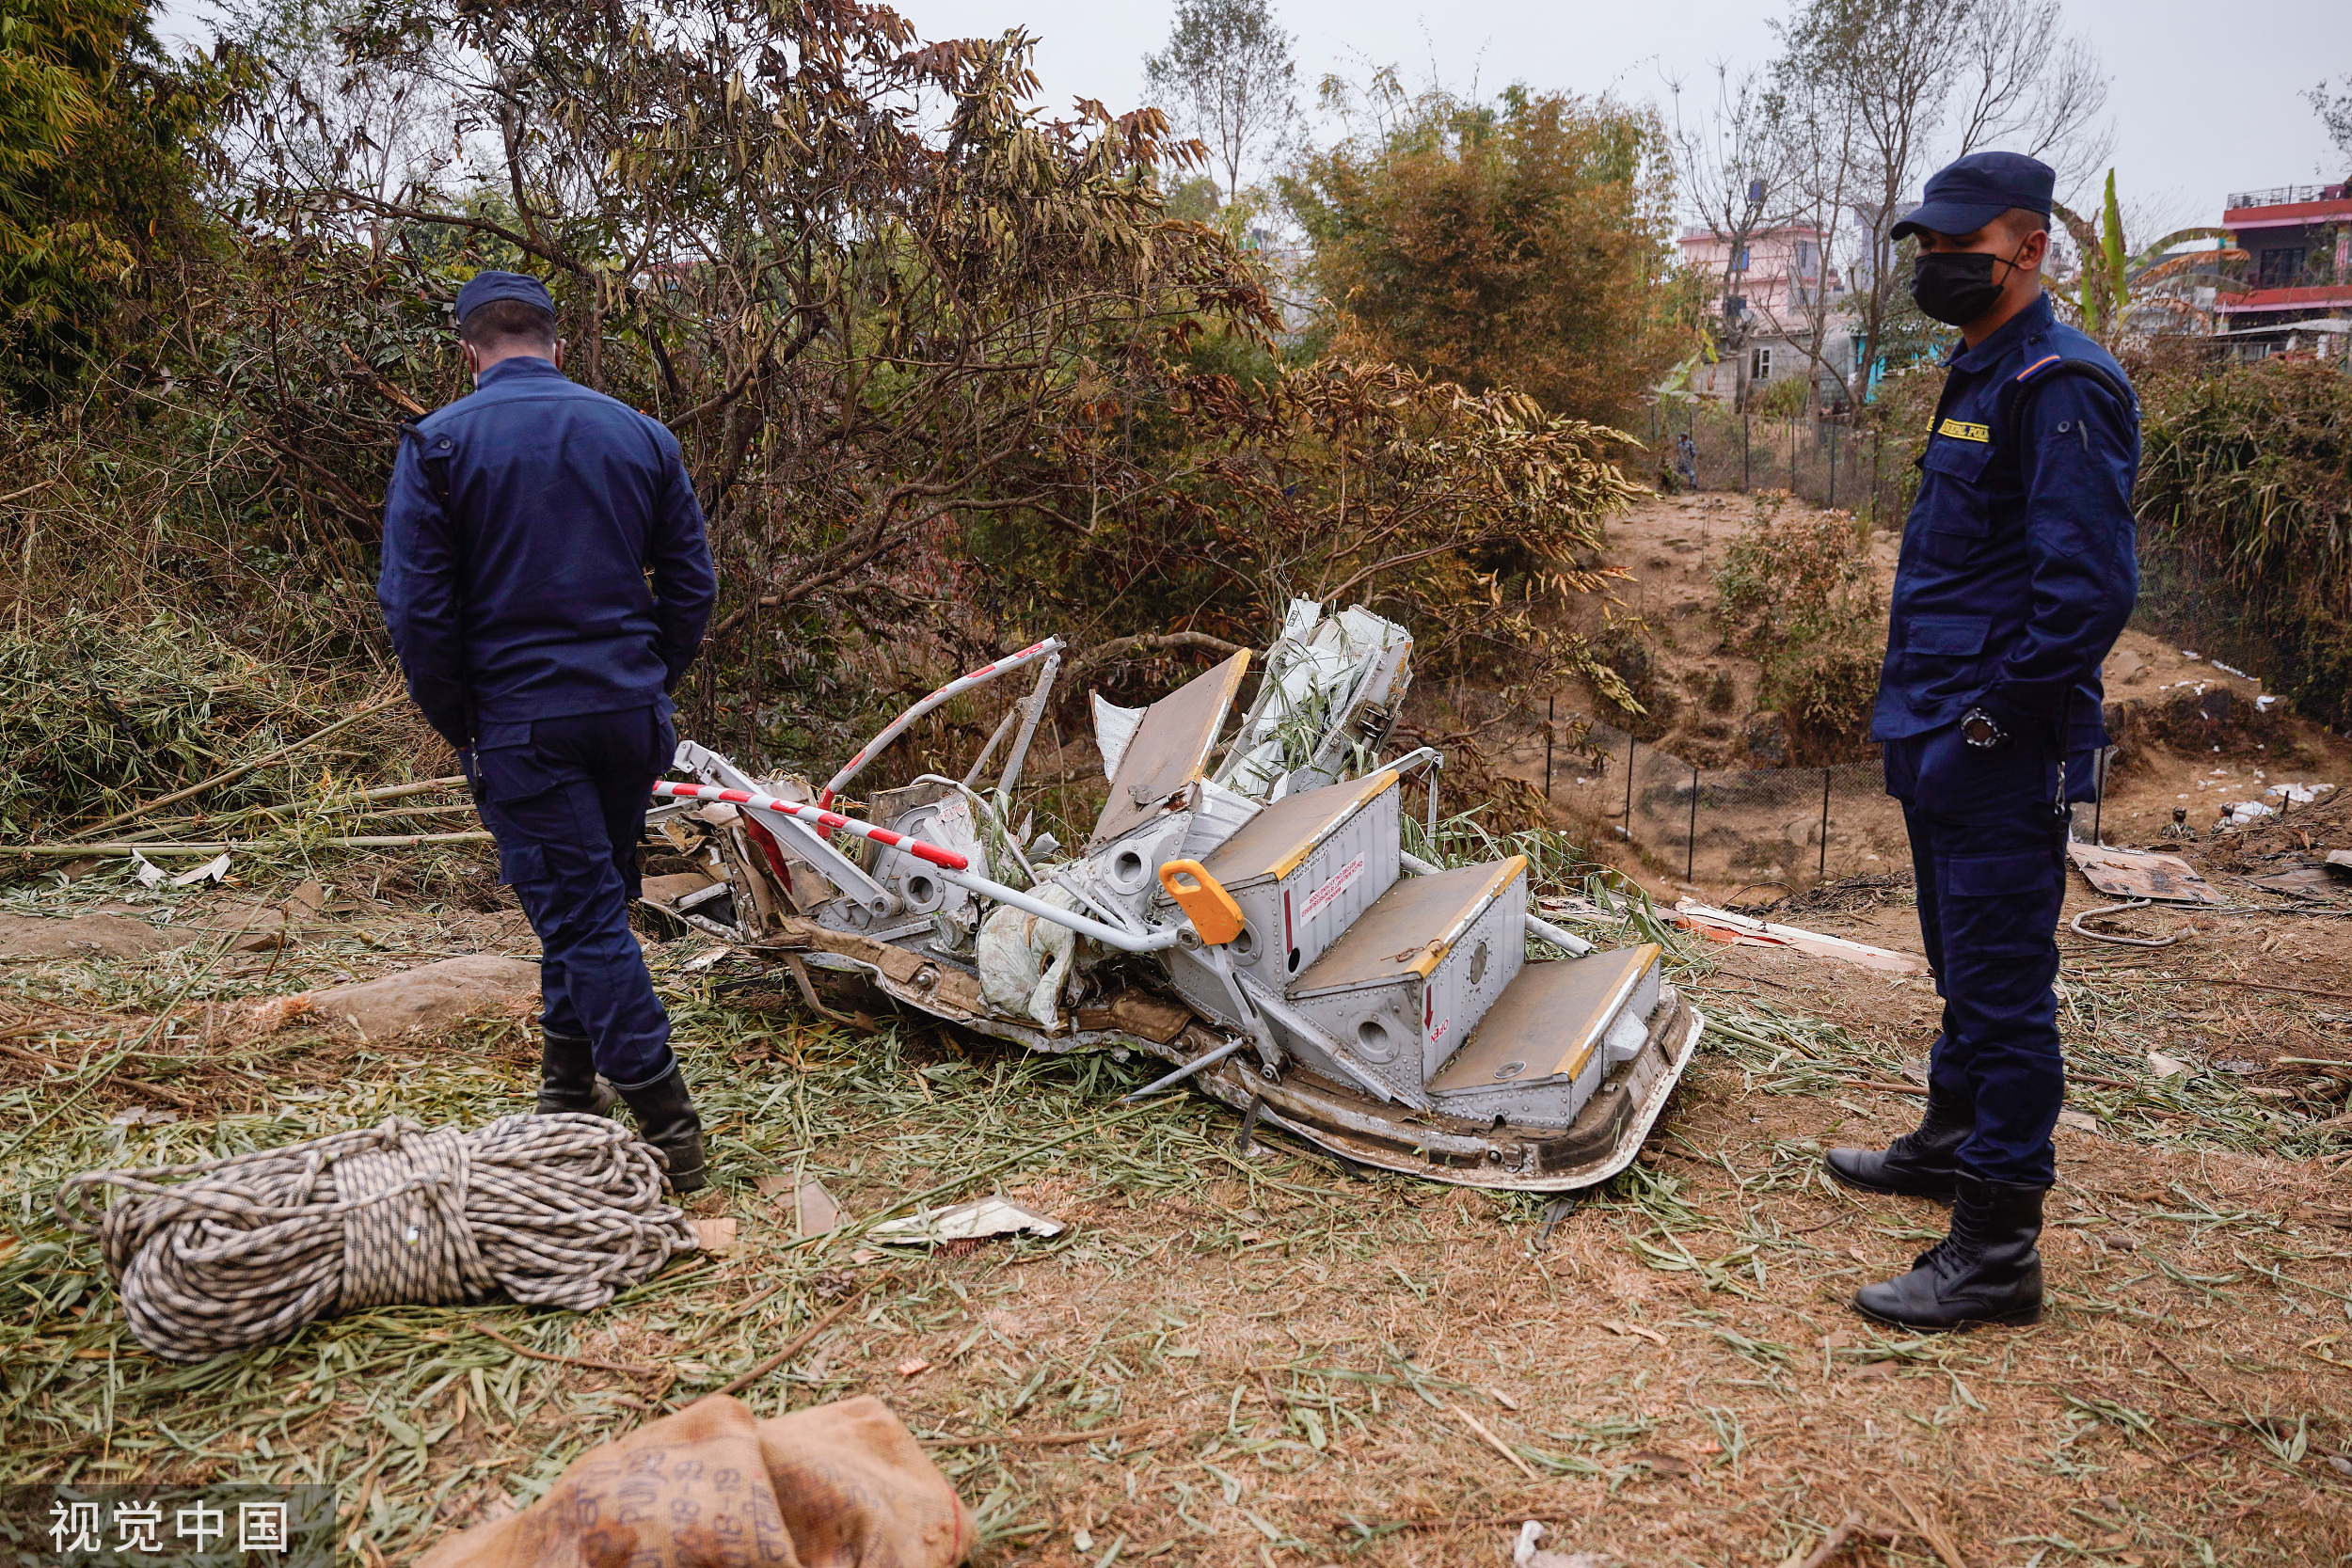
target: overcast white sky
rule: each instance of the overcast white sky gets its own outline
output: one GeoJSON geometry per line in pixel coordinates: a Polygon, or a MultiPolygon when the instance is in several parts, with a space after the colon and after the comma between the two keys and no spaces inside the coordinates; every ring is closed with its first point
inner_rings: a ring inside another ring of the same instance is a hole
{"type": "MultiPolygon", "coordinates": [[[[2302,92],[2324,77],[2352,81],[2352,5],[2345,0],[2257,0],[2251,13],[2201,0],[2066,0],[2071,26],[2090,35],[2110,74],[2119,190],[2136,231],[2150,224],[2217,223],[2228,192],[2339,178],[2345,172],[2302,92]]],[[[1677,5],[1561,3],[1557,0],[1274,0],[1282,24],[1297,36],[1303,108],[1326,71],[1361,76],[1369,65],[1397,64],[1415,87],[1434,75],[1447,86],[1495,91],[1509,84],[1663,102],[1669,75],[1700,85],[1713,60],[1762,64],[1773,51],[1765,18],[1785,13],[1788,0],[1680,0],[1677,5]]],[[[1165,41],[1173,12],[1169,0],[891,0],[927,37],[992,36],[1023,25],[1041,40],[1036,56],[1048,106],[1064,112],[1077,96],[1096,97],[1117,111],[1138,106],[1143,95],[1141,56],[1165,41]]],[[[188,39],[203,0],[162,0],[164,33],[188,39]]]]}
{"type": "MultiPolygon", "coordinates": [[[[2090,35],[2111,75],[2119,189],[2128,210],[2160,222],[2217,223],[2228,191],[2316,181],[2343,176],[2318,119],[2297,95],[2324,76],[2352,76],[2352,5],[2344,0],[2259,0],[2252,13],[2189,0],[2066,0],[2071,25],[2090,35]]],[[[1327,71],[1360,74],[1363,63],[1400,65],[1415,86],[1434,72],[1449,86],[1499,89],[1516,80],[1535,87],[1663,100],[1665,75],[1701,76],[1714,58],[1762,64],[1773,50],[1765,18],[1785,13],[1787,1],[1684,0],[1673,5],[1507,0],[1434,5],[1430,0],[1274,0],[1282,24],[1296,35],[1304,98],[1327,71]]],[[[1037,59],[1050,104],[1061,109],[1083,94],[1122,110],[1142,100],[1141,56],[1165,41],[1174,8],[1165,0],[891,0],[929,37],[995,34],[1020,24],[1041,39],[1037,59]]]]}

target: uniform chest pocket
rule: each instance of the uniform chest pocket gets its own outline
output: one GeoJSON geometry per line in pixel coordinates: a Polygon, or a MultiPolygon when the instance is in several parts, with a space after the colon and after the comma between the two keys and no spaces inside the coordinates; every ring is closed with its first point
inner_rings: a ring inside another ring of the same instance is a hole
{"type": "Polygon", "coordinates": [[[1931,440],[1922,465],[1927,470],[1947,475],[1972,485],[1979,481],[1992,455],[1991,442],[1939,436],[1931,440]]]}
{"type": "Polygon", "coordinates": [[[1945,565],[1963,565],[1975,553],[1990,531],[1990,518],[1981,481],[1992,455],[1991,444],[1940,436],[1931,441],[1921,466],[1938,478],[1930,513],[1922,521],[1919,548],[1926,558],[1945,565]]]}

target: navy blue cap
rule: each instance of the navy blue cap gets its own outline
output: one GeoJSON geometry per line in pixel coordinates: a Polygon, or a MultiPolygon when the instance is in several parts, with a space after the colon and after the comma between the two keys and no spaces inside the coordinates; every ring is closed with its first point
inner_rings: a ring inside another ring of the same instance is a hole
{"type": "Polygon", "coordinates": [[[2027,155],[1990,151],[1967,154],[1944,167],[1926,182],[1924,201],[1892,228],[1891,238],[1899,239],[1914,231],[1928,230],[1955,238],[1979,230],[2010,208],[2024,209],[2048,216],[2052,208],[2056,174],[2050,166],[2027,155]]]}
{"type": "Polygon", "coordinates": [[[544,283],[532,277],[505,271],[485,270],[476,274],[458,293],[455,314],[461,325],[469,314],[481,306],[499,300],[514,300],[533,306],[554,315],[552,297],[544,283]]]}

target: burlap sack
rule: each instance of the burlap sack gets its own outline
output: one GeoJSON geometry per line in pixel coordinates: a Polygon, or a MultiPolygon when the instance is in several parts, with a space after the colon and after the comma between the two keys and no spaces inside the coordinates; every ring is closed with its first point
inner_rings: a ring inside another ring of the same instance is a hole
{"type": "Polygon", "coordinates": [[[950,1568],[963,1560],[976,1536],[972,1514],[898,1419],[877,1398],[862,1397],[759,1421],[736,1399],[713,1396],[585,1453],[531,1508],[442,1541],[420,1560],[419,1568],[950,1568]]]}

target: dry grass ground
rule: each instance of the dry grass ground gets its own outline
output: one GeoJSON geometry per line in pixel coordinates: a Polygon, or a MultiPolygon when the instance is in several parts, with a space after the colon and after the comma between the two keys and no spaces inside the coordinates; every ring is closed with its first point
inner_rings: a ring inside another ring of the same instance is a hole
{"type": "MultiPolygon", "coordinates": [[[[2352,999],[2208,985],[2216,975],[2352,994],[2339,921],[2219,918],[2184,947],[2139,955],[2069,939],[2064,1010],[2076,1081],[2047,1244],[2053,1307],[2041,1326],[1936,1338],[1882,1332],[1850,1314],[1845,1299],[1940,1234],[1942,1211],[1826,1185],[1818,1151],[1903,1131],[1917,1102],[1899,1089],[1932,1024],[1925,988],[1763,949],[1713,947],[1683,955],[1681,978],[1717,1022],[1642,1164],[1543,1233],[1542,1204],[1388,1179],[1358,1180],[1295,1148],[1235,1149],[1236,1118],[1196,1099],[1114,1112],[1142,1064],[1025,1057],[906,1018],[863,1037],[810,1021],[744,964],[686,972],[699,942],[657,943],[652,956],[709,1114],[723,1181],[692,1209],[739,1221],[735,1249],[685,1260],[605,1311],[580,1317],[504,1307],[383,1309],[311,1325],[290,1343],[185,1369],[154,1361],[129,1338],[91,1247],[54,1226],[48,1194],[70,1171],[282,1143],[393,1115],[476,1123],[521,1104],[534,1053],[520,1020],[496,1019],[387,1048],[294,1029],[258,1038],[233,1025],[245,1000],[464,951],[528,951],[519,925],[457,862],[324,869],[356,895],[281,953],[225,955],[218,931],[140,959],[40,959],[0,967],[0,1126],[8,1175],[0,1263],[0,1435],[11,1478],[322,1479],[340,1485],[355,1562],[405,1562],[442,1533],[533,1497],[580,1450],[752,1368],[857,1290],[856,1304],[801,1355],[742,1394],[759,1415],[870,1390],[926,1436],[984,1523],[981,1563],[1504,1563],[1518,1521],[1548,1521],[1554,1545],[1624,1566],[1800,1561],[1851,1510],[1867,1524],[1837,1561],[1870,1564],[2335,1563],[2352,1553],[2352,1259],[2340,1069],[2277,1060],[2339,1057],[2352,999]],[[860,1218],[1018,1156],[967,1191],[999,1190],[1072,1224],[1061,1238],[882,1257],[852,1238],[803,1242],[772,1193],[814,1178],[860,1218]],[[2188,1064],[2159,1078],[2151,1048],[2188,1064]]],[[[18,883],[13,913],[58,913],[105,898],[185,931],[209,905],[283,890],[319,869],[286,865],[227,896],[18,883]]],[[[1817,900],[1805,922],[1905,944],[1899,894],[1817,900]]]]}

